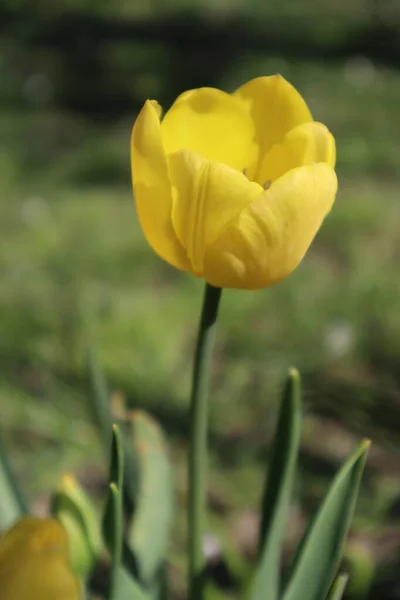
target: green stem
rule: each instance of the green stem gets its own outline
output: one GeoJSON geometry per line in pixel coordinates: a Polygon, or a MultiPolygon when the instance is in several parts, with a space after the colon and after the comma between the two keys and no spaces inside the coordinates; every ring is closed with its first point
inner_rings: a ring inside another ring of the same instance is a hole
{"type": "Polygon", "coordinates": [[[215,331],[219,305],[222,290],[206,283],[200,324],[195,355],[190,410],[190,433],[188,475],[189,487],[188,516],[189,556],[189,600],[202,600],[203,596],[204,572],[203,544],[206,498],[207,439],[208,413],[208,399],[210,366],[215,337],[215,331]]]}

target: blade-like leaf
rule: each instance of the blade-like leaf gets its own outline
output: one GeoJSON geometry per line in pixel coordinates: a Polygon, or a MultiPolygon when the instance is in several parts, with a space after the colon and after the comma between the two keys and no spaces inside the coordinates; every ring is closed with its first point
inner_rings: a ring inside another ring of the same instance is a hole
{"type": "Polygon", "coordinates": [[[111,556],[111,569],[107,600],[116,600],[119,596],[120,572],[122,564],[123,542],[123,502],[124,462],[123,445],[119,428],[117,425],[113,425],[112,430],[111,451],[109,477],[109,492],[107,498],[103,521],[103,535],[111,556]]]}
{"type": "Polygon", "coordinates": [[[328,595],[327,600],[341,600],[343,596],[348,580],[348,574],[340,574],[336,579],[328,595]]]}
{"type": "Polygon", "coordinates": [[[111,454],[109,477],[109,483],[115,483],[121,493],[123,489],[124,473],[124,453],[122,436],[118,425],[114,424],[112,427],[111,454]]]}
{"type": "Polygon", "coordinates": [[[150,600],[150,598],[141,587],[132,575],[126,570],[122,564],[123,544],[123,505],[122,494],[115,484],[111,483],[109,489],[103,521],[103,531],[105,540],[111,556],[111,566],[109,583],[106,595],[107,600],[150,600]]]}
{"type": "Polygon", "coordinates": [[[342,553],[345,539],[354,510],[360,482],[370,441],[364,441],[344,464],[335,478],[320,508],[304,536],[293,564],[291,575],[284,595],[282,600],[320,600],[326,596],[334,578],[342,553]]]}
{"type": "Polygon", "coordinates": [[[128,538],[129,546],[137,562],[140,582],[149,587],[154,586],[165,557],[171,529],[173,513],[173,479],[164,437],[159,425],[148,415],[141,411],[134,411],[128,416],[131,427],[131,437],[135,460],[138,468],[138,487],[135,502],[135,509],[132,522],[129,527],[128,538]]]}
{"type": "Polygon", "coordinates": [[[262,500],[260,533],[259,538],[259,563],[253,593],[252,600],[274,600],[278,598],[280,570],[281,551],[286,515],[293,484],[296,462],[300,440],[300,378],[297,370],[291,369],[287,380],[272,451],[272,458],[262,500]]]}
{"type": "Polygon", "coordinates": [[[119,573],[121,568],[122,556],[123,534],[123,517],[122,494],[115,483],[110,483],[103,522],[103,532],[105,540],[111,556],[111,563],[110,578],[107,593],[107,600],[116,600],[120,595],[119,586],[120,580],[119,573]]]}
{"type": "Polygon", "coordinates": [[[86,361],[88,374],[90,385],[90,395],[92,415],[95,422],[100,432],[105,451],[108,451],[111,434],[110,429],[112,421],[109,400],[109,393],[107,383],[103,372],[96,358],[93,348],[89,347],[87,351],[86,361]]]}
{"type": "Polygon", "coordinates": [[[9,527],[18,519],[23,515],[27,513],[27,506],[14,476],[0,438],[0,531],[9,527]]]}

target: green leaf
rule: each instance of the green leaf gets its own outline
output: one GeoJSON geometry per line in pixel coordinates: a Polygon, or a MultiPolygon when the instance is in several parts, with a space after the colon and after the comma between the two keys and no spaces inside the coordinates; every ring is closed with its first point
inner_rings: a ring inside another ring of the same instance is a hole
{"type": "Polygon", "coordinates": [[[109,483],[115,483],[118,489],[122,492],[124,479],[124,452],[122,436],[118,425],[114,424],[112,427],[111,454],[109,477],[109,483]]]}
{"type": "Polygon", "coordinates": [[[120,578],[119,573],[121,568],[123,548],[123,494],[124,472],[124,462],[123,445],[119,428],[116,424],[112,428],[111,453],[109,475],[109,492],[107,498],[103,521],[103,532],[105,540],[111,556],[111,568],[109,586],[107,600],[114,600],[119,597],[119,590],[120,578]]]}
{"type": "Polygon", "coordinates": [[[109,585],[107,593],[107,600],[116,600],[120,595],[119,586],[120,580],[119,573],[121,568],[122,558],[123,534],[123,517],[122,494],[115,483],[110,483],[103,523],[103,532],[106,543],[111,556],[111,565],[109,585]]]}
{"type": "Polygon", "coordinates": [[[87,352],[86,361],[91,390],[90,396],[93,418],[100,432],[105,452],[108,452],[111,434],[110,429],[112,421],[109,399],[109,392],[106,380],[103,372],[98,362],[93,347],[88,347],[87,352]]]}
{"type": "Polygon", "coordinates": [[[276,432],[272,449],[272,458],[262,500],[261,515],[261,522],[259,538],[259,565],[253,590],[252,600],[274,600],[278,598],[282,543],[286,519],[286,513],[293,485],[296,462],[300,440],[301,409],[300,404],[300,378],[297,370],[290,369],[282,403],[276,432]]]}
{"type": "Polygon", "coordinates": [[[122,567],[118,569],[116,576],[117,580],[116,593],[111,600],[150,600],[150,596],[148,595],[128,572],[127,570],[122,567]]]}
{"type": "Polygon", "coordinates": [[[103,531],[105,540],[111,556],[111,563],[109,584],[106,595],[107,600],[150,600],[150,596],[144,591],[132,575],[126,569],[122,564],[123,550],[123,504],[122,493],[115,483],[111,483],[109,489],[103,522],[103,531]]]}
{"type": "Polygon", "coordinates": [[[348,580],[348,574],[340,574],[336,579],[328,595],[327,600],[341,600],[343,596],[348,580]]]}
{"type": "Polygon", "coordinates": [[[164,437],[159,425],[149,416],[141,411],[135,411],[130,414],[131,432],[135,461],[138,468],[138,488],[135,500],[135,511],[128,532],[128,544],[137,562],[139,573],[139,579],[145,586],[152,586],[164,561],[170,536],[173,514],[173,480],[164,437]]]}
{"type": "Polygon", "coordinates": [[[21,492],[18,486],[7,457],[0,438],[0,531],[8,528],[23,515],[28,512],[26,504],[21,492]]]}
{"type": "Polygon", "coordinates": [[[53,496],[51,509],[52,513],[63,525],[67,532],[69,540],[69,549],[72,567],[79,577],[85,579],[89,574],[96,561],[100,556],[102,548],[102,543],[100,529],[96,513],[89,498],[83,489],[71,475],[65,475],[59,488],[53,496]]]}
{"type": "Polygon", "coordinates": [[[346,461],[335,478],[320,508],[304,536],[293,564],[290,579],[282,600],[320,600],[326,597],[338,567],[342,553],[345,540],[354,510],[361,478],[370,441],[364,441],[354,453],[346,461]]]}

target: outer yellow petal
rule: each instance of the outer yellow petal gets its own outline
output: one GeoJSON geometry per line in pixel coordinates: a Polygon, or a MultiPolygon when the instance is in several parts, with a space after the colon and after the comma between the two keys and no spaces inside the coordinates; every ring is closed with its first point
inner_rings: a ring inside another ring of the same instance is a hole
{"type": "Polygon", "coordinates": [[[298,266],[317,232],[325,216],[330,210],[334,200],[337,187],[337,180],[334,170],[325,163],[304,166],[290,171],[277,180],[263,195],[255,199],[247,209],[243,210],[239,217],[227,227],[215,243],[208,248],[204,260],[204,278],[214,286],[248,289],[259,289],[274,284],[287,276],[298,266]]]}
{"type": "Polygon", "coordinates": [[[315,122],[308,122],[300,125],[289,131],[285,136],[281,144],[276,144],[265,156],[260,167],[259,176],[262,181],[275,180],[286,172],[296,167],[301,166],[315,162],[325,162],[333,168],[335,166],[336,154],[335,142],[334,138],[325,125],[315,122]]]}
{"type": "Polygon", "coordinates": [[[7,600],[78,600],[80,595],[80,587],[78,581],[70,569],[68,562],[68,542],[66,532],[58,522],[51,519],[43,520],[31,518],[26,518],[19,522],[0,539],[0,595],[2,599],[7,600]]]}
{"type": "Polygon", "coordinates": [[[241,173],[231,168],[216,162],[209,161],[197,154],[188,150],[181,150],[170,157],[169,165],[174,194],[174,201],[172,217],[175,230],[180,241],[185,248],[195,273],[202,274],[204,250],[216,240],[223,228],[257,197],[263,193],[263,189],[260,185],[250,181],[241,173]]]}
{"type": "Polygon", "coordinates": [[[281,142],[286,134],[297,125],[307,122],[312,121],[312,116],[303,98],[295,88],[280,75],[275,75],[253,79],[236,90],[234,95],[247,101],[254,124],[258,149],[258,155],[252,167],[249,168],[248,174],[249,178],[263,184],[259,171],[263,158],[273,145],[281,142]]]}
{"type": "Polygon", "coordinates": [[[174,232],[171,219],[172,203],[172,195],[167,163],[161,137],[159,116],[160,108],[155,101],[147,101],[137,118],[132,131],[131,146],[132,179],[137,210],[141,226],[149,243],[162,258],[179,269],[187,270],[189,265],[186,255],[174,232]]]}
{"type": "Polygon", "coordinates": [[[165,150],[169,154],[181,149],[188,149],[196,152],[208,159],[225,164],[241,172],[254,161],[256,149],[254,141],[254,127],[245,102],[239,96],[235,97],[222,91],[212,88],[201,88],[188,91],[179,96],[171,108],[166,114],[161,125],[162,134],[165,150]]]}

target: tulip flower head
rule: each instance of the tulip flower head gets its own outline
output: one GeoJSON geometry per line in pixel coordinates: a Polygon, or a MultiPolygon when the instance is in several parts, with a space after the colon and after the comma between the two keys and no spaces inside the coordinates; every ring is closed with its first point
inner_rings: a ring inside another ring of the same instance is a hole
{"type": "Polygon", "coordinates": [[[5,600],[79,600],[80,596],[79,584],[68,563],[68,542],[66,532],[58,521],[51,519],[39,519],[27,517],[21,520],[0,538],[0,599],[5,600]]]}
{"type": "Polygon", "coordinates": [[[301,261],[334,201],[337,185],[335,170],[335,140],[324,124],[314,122],[306,103],[296,89],[279,75],[253,79],[231,94],[212,88],[202,88],[188,91],[179,96],[161,121],[161,107],[155,101],[147,100],[133,127],[131,149],[133,186],[139,219],[148,242],[161,257],[175,267],[192,273],[216,287],[259,289],[276,283],[291,273],[301,261]]]}

